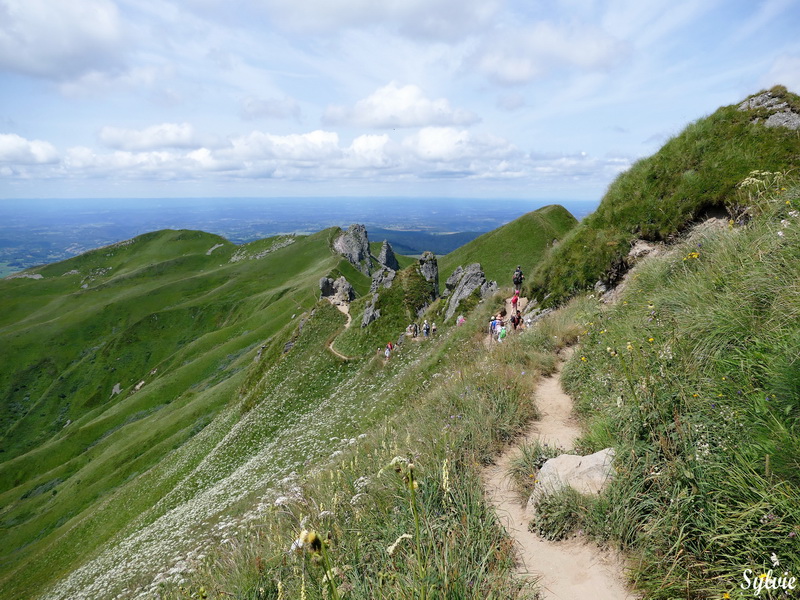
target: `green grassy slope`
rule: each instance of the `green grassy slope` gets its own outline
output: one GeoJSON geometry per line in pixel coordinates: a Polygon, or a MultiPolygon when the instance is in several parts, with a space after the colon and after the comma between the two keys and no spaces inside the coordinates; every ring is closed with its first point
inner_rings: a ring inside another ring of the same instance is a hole
{"type": "MultiPolygon", "coordinates": [[[[633,239],[668,240],[691,222],[709,211],[727,209],[736,214],[743,200],[735,193],[736,187],[752,170],[783,171],[793,169],[800,160],[800,133],[786,128],[768,128],[752,120],[763,114],[759,111],[741,111],[734,105],[721,108],[713,114],[690,125],[679,135],[670,140],[653,156],[639,161],[628,171],[620,175],[610,186],[597,210],[585,219],[556,247],[528,281],[534,295],[541,300],[548,295],[550,304],[561,302],[575,292],[588,288],[605,276],[612,265],[621,265],[633,239]]],[[[800,113],[800,98],[779,87],[770,90],[800,113]]]]}
{"type": "Polygon", "coordinates": [[[510,286],[513,272],[517,265],[521,265],[525,274],[529,274],[539,263],[548,248],[554,240],[560,240],[577,224],[577,220],[563,207],[556,205],[550,205],[524,215],[497,229],[482,235],[458,249],[439,258],[440,286],[444,290],[444,283],[457,267],[479,262],[482,266],[487,279],[497,281],[500,286],[510,286]]]}
{"type": "Polygon", "coordinates": [[[168,478],[153,480],[151,473],[178,458],[182,448],[214,424],[208,448],[239,420],[226,408],[237,401],[237,389],[260,344],[291,335],[293,317],[316,304],[319,278],[334,269],[340,260],[328,249],[332,230],[301,238],[272,238],[238,247],[208,233],[164,230],[36,270],[44,279],[16,279],[0,281],[0,358],[4,367],[0,376],[0,392],[3,426],[0,459],[0,526],[5,544],[0,551],[0,590],[17,590],[6,597],[25,597],[19,590],[39,588],[79,564],[103,543],[139,519],[193,467],[190,460],[168,478]]]}
{"type": "MultiPolygon", "coordinates": [[[[564,371],[565,384],[588,423],[586,450],[613,445],[617,450],[617,476],[607,497],[591,510],[579,510],[589,518],[581,526],[599,536],[615,538],[636,553],[634,576],[649,598],[695,598],[754,597],[753,588],[742,594],[745,570],[750,569],[754,579],[773,568],[775,578],[787,571],[796,577],[800,558],[800,379],[798,352],[800,325],[800,186],[781,185],[753,198],[750,213],[756,216],[746,225],[707,231],[640,267],[619,304],[610,308],[599,305],[585,317],[580,348],[564,371]],[[770,556],[775,556],[783,567],[775,569],[770,556]]],[[[783,593],[767,592],[763,597],[783,597],[783,593]]]]}

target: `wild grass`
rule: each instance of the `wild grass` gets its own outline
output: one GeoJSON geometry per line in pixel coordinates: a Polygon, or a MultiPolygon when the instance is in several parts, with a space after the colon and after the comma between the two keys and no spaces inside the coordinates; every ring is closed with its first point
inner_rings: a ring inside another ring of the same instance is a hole
{"type": "Polygon", "coordinates": [[[466,266],[473,263],[480,263],[488,280],[496,280],[501,287],[510,286],[513,273],[517,264],[521,265],[528,277],[547,250],[554,242],[562,239],[568,231],[577,225],[576,219],[563,207],[556,205],[550,205],[526,214],[499,228],[484,234],[439,259],[440,277],[440,286],[444,291],[444,283],[458,266],[466,266]]]}
{"type": "Polygon", "coordinates": [[[741,591],[745,569],[765,574],[778,559],[783,569],[797,575],[800,559],[797,541],[800,510],[797,464],[800,405],[795,379],[800,303],[800,189],[786,180],[771,184],[750,198],[750,222],[695,234],[664,257],[654,259],[633,274],[627,292],[615,307],[597,306],[594,315],[584,320],[579,349],[565,368],[562,379],[588,424],[587,446],[613,443],[617,450],[617,476],[605,496],[585,508],[581,528],[602,539],[615,539],[638,557],[633,577],[649,598],[714,598],[741,591]]]}
{"type": "MultiPolygon", "coordinates": [[[[482,304],[465,326],[448,328],[437,338],[413,346],[413,351],[427,353],[416,368],[417,390],[401,387],[397,391],[400,410],[372,430],[366,431],[335,460],[320,463],[302,477],[292,481],[292,490],[238,538],[232,550],[220,549],[191,580],[162,592],[165,598],[196,598],[201,589],[211,599],[232,594],[242,598],[340,597],[355,598],[516,598],[527,593],[509,575],[514,562],[513,545],[485,504],[479,470],[520,433],[536,414],[532,396],[537,376],[554,368],[536,336],[514,335],[501,347],[485,348],[483,322],[498,304],[482,304]],[[310,530],[323,541],[320,547],[310,552],[296,542],[307,538],[310,530]]],[[[554,347],[564,343],[556,332],[550,342],[554,347]]]]}
{"type": "MultiPolygon", "coordinates": [[[[735,105],[721,108],[711,115],[695,122],[669,141],[653,156],[640,160],[611,184],[597,210],[569,233],[560,244],[552,248],[528,281],[531,294],[546,305],[559,305],[570,297],[593,286],[599,280],[613,280],[626,269],[625,258],[634,239],[670,241],[692,222],[711,212],[723,214],[728,210],[738,219],[737,187],[753,170],[783,172],[796,168],[800,139],[796,131],[784,128],[768,128],[752,120],[759,115],[751,111],[739,111],[735,105]]],[[[771,91],[794,106],[800,105],[800,98],[778,86],[771,91]]]]}

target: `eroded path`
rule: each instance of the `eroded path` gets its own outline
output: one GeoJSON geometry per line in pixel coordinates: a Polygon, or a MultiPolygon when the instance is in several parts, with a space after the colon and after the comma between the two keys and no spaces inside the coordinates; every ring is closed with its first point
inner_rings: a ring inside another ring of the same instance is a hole
{"type": "MultiPolygon", "coordinates": [[[[349,304],[334,304],[335,307],[341,312],[346,315],[347,319],[344,330],[347,330],[350,326],[352,321],[352,317],[349,308],[349,304]]],[[[328,349],[335,355],[340,358],[344,360],[351,360],[351,357],[346,356],[337,351],[333,346],[336,339],[335,336],[328,344],[328,349]]]]}
{"type": "MultiPolygon", "coordinates": [[[[624,581],[624,564],[618,554],[610,550],[603,550],[579,536],[557,542],[548,541],[527,530],[532,517],[520,503],[518,495],[508,474],[511,461],[519,450],[518,445],[503,453],[494,464],[484,470],[484,485],[488,499],[505,528],[517,543],[519,560],[517,570],[519,576],[536,580],[543,600],[631,600],[638,597],[627,590],[624,581]]],[[[560,384],[561,364],[555,374],[542,380],[535,395],[541,419],[533,424],[525,437],[526,442],[538,440],[570,450],[581,431],[572,413],[572,401],[562,390],[560,384]]]]}

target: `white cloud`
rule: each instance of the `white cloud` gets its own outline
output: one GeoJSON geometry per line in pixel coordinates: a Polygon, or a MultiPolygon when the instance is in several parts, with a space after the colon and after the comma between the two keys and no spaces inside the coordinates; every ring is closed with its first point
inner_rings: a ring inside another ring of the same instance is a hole
{"type": "Polygon", "coordinates": [[[233,139],[231,147],[219,153],[223,156],[232,159],[247,161],[270,159],[278,159],[288,161],[301,161],[305,162],[327,160],[341,155],[338,133],[325,131],[318,130],[303,134],[291,134],[283,136],[254,131],[247,135],[233,139]]]}
{"type": "Polygon", "coordinates": [[[538,22],[524,27],[499,28],[492,33],[478,50],[474,59],[478,69],[491,79],[499,83],[512,85],[528,83],[560,67],[570,67],[586,71],[607,70],[613,67],[626,52],[626,45],[597,27],[585,25],[558,26],[548,22],[538,22]]]}
{"type": "Polygon", "coordinates": [[[102,128],[99,134],[99,139],[105,146],[115,149],[133,151],[152,150],[162,148],[195,148],[199,145],[191,125],[187,123],[180,124],[170,123],[163,123],[140,130],[115,128],[107,126],[102,128]]]}
{"type": "Polygon", "coordinates": [[[266,5],[273,15],[286,26],[297,30],[318,32],[337,31],[343,28],[366,28],[376,25],[384,25],[412,37],[451,40],[458,39],[484,28],[496,14],[502,4],[502,0],[383,0],[379,2],[372,0],[340,0],[334,3],[327,0],[296,0],[290,3],[283,0],[267,0],[266,5]]]}
{"type": "Polygon", "coordinates": [[[57,79],[69,78],[94,69],[107,69],[119,64],[119,51],[123,38],[121,21],[116,5],[108,0],[73,0],[63,1],[41,0],[0,0],[0,68],[25,74],[57,79]]]}
{"type": "MultiPolygon", "coordinates": [[[[67,97],[90,97],[102,94],[113,93],[126,93],[152,87],[161,80],[171,76],[170,69],[150,66],[141,66],[122,71],[105,72],[100,70],[89,70],[69,80],[62,82],[59,86],[60,91],[67,97]]],[[[161,93],[165,92],[162,88],[161,93]]]]}
{"type": "Polygon", "coordinates": [[[53,145],[48,142],[37,140],[28,140],[16,134],[0,134],[0,163],[23,165],[51,164],[58,163],[60,159],[59,154],[53,145]]]}
{"type": "Polygon", "coordinates": [[[271,98],[261,98],[253,96],[249,96],[242,101],[242,117],[248,120],[253,120],[261,118],[270,118],[283,119],[292,118],[299,120],[301,113],[301,109],[299,103],[293,98],[287,96],[282,98],[273,97],[271,98]]]}
{"type": "Polygon", "coordinates": [[[476,158],[508,158],[519,153],[518,149],[507,140],[487,134],[479,135],[473,134],[468,131],[449,127],[427,127],[408,137],[403,141],[403,145],[421,159],[429,161],[455,162],[460,160],[476,158]]]}
{"type": "Polygon", "coordinates": [[[457,125],[470,125],[480,120],[474,113],[461,109],[453,109],[447,99],[441,98],[434,100],[429,100],[418,86],[411,84],[402,86],[393,81],[377,90],[368,97],[358,101],[353,108],[337,106],[328,107],[323,118],[324,122],[331,124],[348,124],[364,127],[385,128],[457,125]]]}

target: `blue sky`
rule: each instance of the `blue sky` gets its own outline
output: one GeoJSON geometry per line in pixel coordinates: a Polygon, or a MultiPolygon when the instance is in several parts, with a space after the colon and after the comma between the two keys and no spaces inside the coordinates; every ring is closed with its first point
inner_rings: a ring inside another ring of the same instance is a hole
{"type": "Polygon", "coordinates": [[[0,0],[0,198],[53,197],[332,196],[428,196],[572,199],[598,200],[614,177],[698,118],[778,83],[800,94],[800,0],[731,1],[621,0],[379,0],[0,0]]]}

